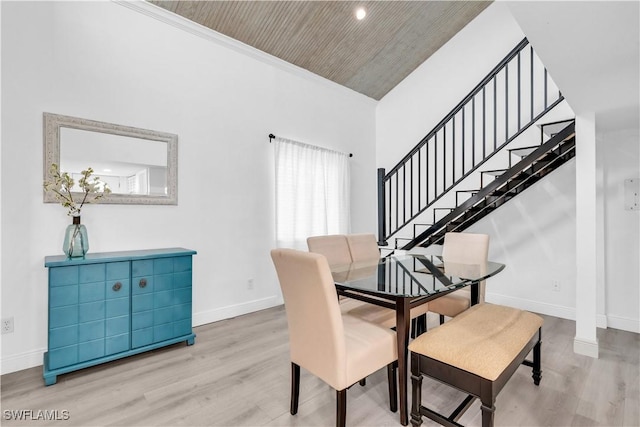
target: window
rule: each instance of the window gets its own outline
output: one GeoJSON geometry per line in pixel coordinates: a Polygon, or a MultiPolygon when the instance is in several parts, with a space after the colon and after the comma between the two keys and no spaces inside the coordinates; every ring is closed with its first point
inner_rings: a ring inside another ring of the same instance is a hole
{"type": "Polygon", "coordinates": [[[310,236],[332,234],[347,234],[350,228],[350,181],[348,155],[341,153],[281,138],[275,138],[276,196],[276,238],[278,247],[286,247],[307,250],[306,238],[310,236]]]}

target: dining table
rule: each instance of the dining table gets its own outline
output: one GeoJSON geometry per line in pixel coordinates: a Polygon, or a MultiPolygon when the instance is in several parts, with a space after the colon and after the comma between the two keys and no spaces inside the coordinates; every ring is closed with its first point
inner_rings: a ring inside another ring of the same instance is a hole
{"type": "Polygon", "coordinates": [[[439,255],[408,254],[404,253],[367,261],[362,261],[331,266],[332,273],[338,295],[355,299],[395,310],[398,362],[398,382],[400,421],[402,425],[408,425],[408,350],[410,327],[410,312],[413,308],[460,289],[470,287],[471,305],[479,303],[479,283],[497,274],[505,268],[504,264],[490,261],[478,264],[471,264],[447,262],[439,255]]]}

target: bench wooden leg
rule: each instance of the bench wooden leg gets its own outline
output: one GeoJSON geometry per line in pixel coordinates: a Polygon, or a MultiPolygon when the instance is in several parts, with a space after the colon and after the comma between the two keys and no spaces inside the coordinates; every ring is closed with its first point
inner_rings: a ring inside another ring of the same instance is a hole
{"type": "Polygon", "coordinates": [[[493,427],[494,423],[494,419],[495,407],[492,402],[486,405],[483,401],[481,407],[482,417],[482,427],[493,427]]]}
{"type": "Polygon", "coordinates": [[[412,426],[417,427],[422,424],[421,407],[421,400],[422,379],[423,379],[420,368],[420,357],[414,353],[411,353],[411,370],[412,392],[412,405],[410,417],[412,426]]]}

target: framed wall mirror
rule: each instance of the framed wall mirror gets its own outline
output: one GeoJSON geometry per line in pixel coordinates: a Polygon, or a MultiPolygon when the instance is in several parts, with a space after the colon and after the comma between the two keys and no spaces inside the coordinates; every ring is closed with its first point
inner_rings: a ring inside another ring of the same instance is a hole
{"type": "MultiPolygon", "coordinates": [[[[61,172],[68,172],[77,183],[81,171],[91,167],[98,178],[109,186],[112,192],[101,199],[99,203],[124,204],[154,204],[177,205],[177,135],[173,134],[125,126],[44,112],[44,180],[50,179],[50,168],[52,163],[58,164],[61,172]]],[[[50,193],[44,191],[44,202],[58,202],[50,193]]]]}

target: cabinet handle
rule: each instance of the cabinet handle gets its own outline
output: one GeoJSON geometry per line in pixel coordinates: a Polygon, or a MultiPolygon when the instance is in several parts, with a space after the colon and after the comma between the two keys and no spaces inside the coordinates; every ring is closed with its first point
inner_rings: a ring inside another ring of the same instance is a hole
{"type": "Polygon", "coordinates": [[[143,278],[141,279],[140,279],[139,283],[139,287],[141,288],[145,288],[147,284],[147,280],[143,278]]]}
{"type": "Polygon", "coordinates": [[[118,291],[121,289],[122,285],[120,282],[116,282],[113,286],[112,289],[117,292],[118,291]]]}

